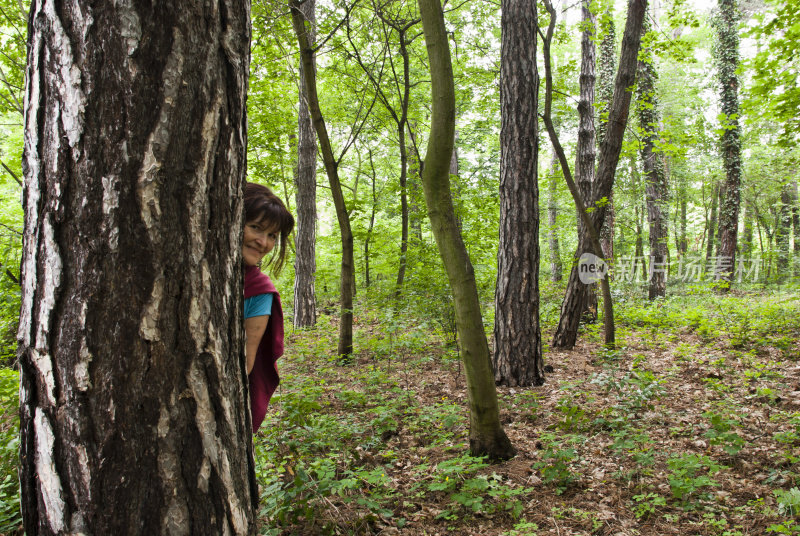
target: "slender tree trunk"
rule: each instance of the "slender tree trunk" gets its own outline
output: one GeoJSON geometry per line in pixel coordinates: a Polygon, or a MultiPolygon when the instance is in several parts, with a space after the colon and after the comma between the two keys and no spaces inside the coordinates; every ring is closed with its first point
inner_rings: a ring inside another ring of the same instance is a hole
{"type": "MultiPolygon", "coordinates": [[[[581,0],[582,12],[581,65],[579,79],[579,87],[580,95],[577,108],[579,118],[575,168],[576,182],[584,205],[591,207],[592,192],[595,170],[595,129],[594,114],[595,72],[595,19],[589,8],[590,0],[581,0]]],[[[597,289],[597,283],[587,284],[582,309],[582,315],[592,322],[596,321],[598,308],[597,289]]],[[[584,227],[580,213],[577,217],[578,236],[584,236],[588,232],[584,227]]]]}
{"type": "MultiPolygon", "coordinates": [[[[300,62],[299,110],[298,123],[298,155],[295,179],[296,187],[296,203],[297,227],[295,239],[295,269],[293,322],[295,327],[310,327],[316,324],[315,276],[316,266],[315,252],[316,236],[316,172],[317,150],[316,137],[305,94],[305,73],[302,60],[300,62]]],[[[300,7],[308,23],[308,37],[310,46],[314,44],[316,23],[315,12],[316,0],[306,0],[300,7]]],[[[312,50],[312,68],[315,68],[315,55],[312,50]]]]}
{"type": "Polygon", "coordinates": [[[52,534],[256,534],[257,485],[255,479],[242,335],[242,278],[241,263],[242,193],[246,172],[246,103],[250,34],[249,1],[223,0],[212,5],[193,4],[109,2],[57,4],[36,0],[31,3],[24,111],[25,225],[22,268],[22,303],[19,327],[20,401],[20,485],[25,533],[30,536],[52,534]]]}
{"type": "MultiPolygon", "coordinates": [[[[645,48],[640,56],[638,67],[637,86],[639,125],[641,136],[640,152],[645,176],[645,192],[649,229],[650,266],[648,298],[651,300],[666,296],[667,247],[668,234],[667,227],[668,222],[666,196],[667,184],[663,161],[660,154],[654,151],[659,136],[658,129],[660,122],[659,104],[655,91],[657,76],[651,49],[645,48]]],[[[650,28],[649,20],[645,19],[643,32],[647,33],[650,28]]]]}
{"type": "Polygon", "coordinates": [[[778,281],[785,281],[787,277],[791,274],[790,261],[791,257],[790,240],[792,221],[792,184],[788,183],[782,186],[780,200],[780,206],[776,214],[776,236],[777,256],[776,273],[778,281]]]}
{"type": "Polygon", "coordinates": [[[369,152],[369,156],[371,176],[371,188],[372,198],[369,224],[366,237],[364,243],[365,273],[365,288],[369,288],[371,284],[370,263],[370,250],[369,248],[374,227],[377,205],[376,182],[377,182],[372,150],[370,148],[369,152]]]}
{"type": "Polygon", "coordinates": [[[400,155],[401,223],[401,244],[400,259],[396,283],[396,297],[400,294],[404,281],[407,264],[409,229],[409,211],[407,178],[408,162],[407,143],[405,138],[408,108],[410,99],[410,65],[406,34],[407,27],[399,28],[400,55],[403,59],[403,93],[401,101],[401,113],[397,125],[400,155]]]}
{"type": "Polygon", "coordinates": [[[800,273],[800,206],[798,206],[798,198],[799,194],[797,181],[793,181],[791,186],[792,206],[792,214],[793,238],[794,242],[793,247],[794,251],[793,270],[794,276],[797,277],[800,273]]]}
{"type": "Polygon", "coordinates": [[[333,199],[341,236],[342,252],[340,283],[340,315],[339,338],[337,353],[340,358],[347,359],[351,356],[353,347],[352,328],[353,318],[354,272],[354,240],[350,224],[349,213],[346,206],[338,173],[338,163],[334,157],[324,118],[320,110],[316,84],[316,75],[313,65],[313,50],[309,42],[305,18],[301,9],[302,3],[296,0],[290,0],[290,5],[293,25],[298,42],[305,73],[305,91],[310,112],[319,143],[333,199]]]}
{"type": "Polygon", "coordinates": [[[557,157],[554,152],[551,160],[548,193],[548,229],[550,254],[551,280],[555,282],[561,281],[563,276],[563,267],[561,258],[558,234],[557,217],[558,213],[557,194],[557,186],[558,182],[557,171],[557,157]]]}
{"type": "Polygon", "coordinates": [[[706,258],[706,264],[707,266],[714,254],[716,241],[714,236],[717,225],[717,219],[719,191],[719,184],[715,181],[712,185],[711,211],[707,227],[706,258]]]}
{"type": "Polygon", "coordinates": [[[640,210],[638,202],[635,208],[636,231],[635,248],[634,256],[635,260],[633,273],[634,275],[634,279],[638,281],[635,276],[636,272],[636,263],[641,262],[642,276],[645,281],[647,280],[647,264],[644,258],[643,251],[643,223],[642,221],[644,209],[640,210]]]}
{"type": "Polygon", "coordinates": [[[743,220],[744,218],[743,234],[743,238],[741,250],[742,256],[745,258],[750,259],[752,255],[753,243],[753,210],[749,203],[745,201],[744,211],[743,220]]]}
{"type": "Polygon", "coordinates": [[[676,245],[679,255],[684,256],[688,251],[687,226],[687,186],[685,178],[681,178],[679,182],[678,201],[679,215],[679,221],[676,226],[680,229],[679,234],[679,238],[676,245]]]}
{"type": "Polygon", "coordinates": [[[423,194],[421,191],[421,164],[416,149],[416,142],[414,132],[416,126],[415,122],[409,121],[408,124],[409,135],[407,139],[409,160],[409,167],[407,184],[407,190],[409,194],[409,225],[410,229],[417,241],[421,244],[423,240],[422,233],[422,221],[425,216],[425,212],[423,194]]]}
{"type": "MultiPolygon", "coordinates": [[[[646,0],[629,0],[628,13],[623,39],[622,49],[606,134],[600,151],[596,180],[593,188],[592,205],[604,197],[608,198],[612,190],[616,168],[621,150],[623,137],[628,118],[631,96],[630,88],[635,81],[637,58],[640,44],[641,28],[647,4],[646,0]]],[[[559,323],[554,336],[553,346],[559,348],[572,348],[576,341],[585,285],[579,281],[577,266],[572,267],[564,299],[562,303],[559,323]]],[[[605,218],[606,206],[599,206],[588,216],[595,229],[605,218]]],[[[582,235],[574,257],[578,257],[589,248],[590,238],[582,235]]],[[[604,322],[612,322],[611,326],[605,326],[613,331],[613,317],[610,319],[606,308],[604,322]]],[[[611,306],[610,295],[604,306],[611,306]]]]}
{"type": "Polygon", "coordinates": [[[726,283],[719,287],[721,291],[727,291],[731,284],[736,261],[737,238],[742,168],[738,97],[739,81],[736,71],[739,66],[739,45],[738,28],[740,17],[736,0],[719,0],[719,15],[714,19],[717,32],[716,55],[720,87],[721,110],[725,118],[721,146],[726,178],[720,193],[719,236],[719,255],[720,261],[714,277],[726,283]]]}
{"type": "Polygon", "coordinates": [[[493,366],[497,385],[514,386],[541,385],[544,381],[541,335],[539,320],[539,266],[538,117],[539,78],[536,63],[536,4],[527,0],[503,0],[501,7],[501,96],[500,230],[498,253],[498,272],[496,285],[493,366]]]}
{"type": "Polygon", "coordinates": [[[423,187],[432,229],[448,278],[453,296],[460,350],[465,370],[470,408],[470,450],[472,455],[486,455],[494,459],[507,459],[516,453],[500,423],[496,391],[487,340],[484,331],[473,268],[456,223],[449,186],[449,166],[452,154],[455,126],[455,97],[452,68],[442,8],[438,0],[419,0],[419,4],[430,65],[432,88],[432,107],[431,128],[423,173],[423,187]]]}

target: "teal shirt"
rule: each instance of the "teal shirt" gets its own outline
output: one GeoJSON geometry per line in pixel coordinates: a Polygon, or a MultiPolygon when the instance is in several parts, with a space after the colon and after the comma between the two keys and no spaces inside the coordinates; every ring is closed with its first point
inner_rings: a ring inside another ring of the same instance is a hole
{"type": "Polygon", "coordinates": [[[252,297],[244,299],[244,319],[252,317],[270,315],[271,313],[273,298],[273,294],[269,293],[252,296],[252,297]]]}

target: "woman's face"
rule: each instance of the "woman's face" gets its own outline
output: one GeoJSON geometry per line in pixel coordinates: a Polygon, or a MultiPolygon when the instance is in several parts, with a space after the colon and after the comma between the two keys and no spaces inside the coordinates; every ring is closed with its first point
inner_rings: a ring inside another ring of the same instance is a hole
{"type": "Polygon", "coordinates": [[[267,221],[252,221],[246,223],[244,227],[243,248],[243,258],[246,266],[258,266],[264,256],[273,250],[277,241],[279,233],[277,228],[267,221]]]}

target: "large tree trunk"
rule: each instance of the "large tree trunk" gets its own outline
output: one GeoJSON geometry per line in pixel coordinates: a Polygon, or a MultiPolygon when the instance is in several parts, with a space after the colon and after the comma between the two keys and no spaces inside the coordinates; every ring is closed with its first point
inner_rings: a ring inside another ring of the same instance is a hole
{"type": "Polygon", "coordinates": [[[340,232],[342,247],[342,255],[340,279],[340,319],[337,355],[346,360],[351,356],[353,347],[352,325],[353,321],[354,268],[354,240],[350,224],[349,213],[346,206],[338,173],[338,163],[334,157],[324,118],[319,107],[313,49],[309,42],[305,17],[301,9],[302,1],[290,0],[290,6],[294,30],[297,38],[305,75],[305,87],[307,102],[319,143],[333,199],[340,232]]]}
{"type": "MultiPolygon", "coordinates": [[[[297,225],[295,240],[294,323],[294,327],[309,327],[316,325],[315,275],[316,267],[315,251],[316,235],[316,166],[317,150],[316,137],[305,93],[305,73],[302,60],[300,62],[300,70],[298,132],[298,151],[297,168],[295,177],[297,225]]],[[[313,45],[315,38],[315,8],[316,0],[306,0],[300,7],[308,24],[309,43],[313,45]]],[[[315,64],[312,51],[312,66],[315,64]]]]}
{"type": "MultiPolygon", "coordinates": [[[[655,91],[657,76],[651,49],[646,48],[640,56],[638,67],[637,90],[639,125],[641,136],[640,152],[645,178],[645,192],[649,230],[650,261],[649,288],[648,296],[650,300],[666,296],[668,221],[666,197],[667,193],[667,183],[665,170],[661,154],[654,151],[659,136],[658,129],[660,122],[659,104],[655,91]]],[[[647,18],[643,27],[643,33],[647,33],[651,27],[647,18]]]]}
{"type": "Polygon", "coordinates": [[[553,153],[550,166],[550,175],[548,181],[548,229],[550,256],[550,264],[551,280],[555,282],[561,281],[563,276],[563,267],[561,259],[557,222],[558,209],[557,196],[557,189],[558,179],[556,171],[558,163],[557,156],[553,153]]]}
{"type": "Polygon", "coordinates": [[[501,100],[500,224],[495,311],[493,364],[496,384],[508,386],[541,385],[544,381],[541,336],[539,321],[539,276],[538,129],[537,106],[539,79],[536,64],[536,4],[527,0],[503,0],[501,7],[501,100]]]}
{"type": "MultiPolygon", "coordinates": [[[[588,207],[591,199],[595,172],[595,124],[594,119],[595,65],[596,50],[595,43],[595,19],[589,8],[590,0],[582,0],[582,14],[581,63],[579,79],[579,99],[577,108],[579,119],[576,152],[575,177],[578,188],[584,204],[588,207]]],[[[587,285],[582,308],[582,315],[592,322],[596,321],[598,308],[597,289],[597,283],[587,285]]],[[[588,232],[579,213],[577,220],[578,236],[585,236],[588,232]]]]}
{"type": "MultiPolygon", "coordinates": [[[[628,118],[631,96],[630,88],[635,81],[636,71],[642,24],[647,4],[646,0],[629,0],[627,18],[618,70],[606,134],[599,155],[598,168],[590,206],[595,204],[599,199],[608,198],[612,190],[616,168],[621,150],[623,137],[628,118]]],[[[576,340],[584,292],[586,287],[579,279],[577,266],[572,266],[564,299],[562,303],[560,319],[553,341],[553,348],[572,348],[576,340]]],[[[605,219],[606,207],[599,204],[596,209],[588,215],[595,228],[605,219]]],[[[575,257],[579,257],[589,246],[589,237],[581,235],[575,257]]]]}
{"type": "Polygon", "coordinates": [[[242,335],[242,273],[241,266],[242,192],[246,171],[246,104],[250,34],[249,1],[228,0],[211,5],[193,4],[109,2],[65,4],[36,0],[31,3],[25,100],[25,227],[19,336],[21,444],[20,473],[22,509],[26,534],[255,534],[258,493],[255,478],[242,335]]]}
{"type": "Polygon", "coordinates": [[[487,340],[484,331],[473,268],[457,226],[449,186],[449,168],[453,147],[455,124],[455,99],[452,67],[442,8],[438,0],[419,0],[419,4],[430,65],[432,88],[432,106],[431,129],[423,172],[423,187],[432,229],[448,278],[453,296],[459,344],[465,371],[470,408],[470,449],[472,456],[486,455],[494,459],[505,459],[514,455],[515,451],[500,423],[496,391],[487,340]]]}
{"type": "Polygon", "coordinates": [[[736,0],[719,0],[719,15],[714,19],[717,32],[716,58],[720,85],[720,99],[721,109],[724,116],[724,130],[721,141],[721,147],[726,178],[720,192],[719,237],[719,261],[715,273],[715,278],[725,283],[718,288],[726,292],[730,287],[736,261],[736,255],[742,167],[738,96],[739,80],[736,71],[739,66],[739,45],[738,28],[740,17],[736,0]]]}

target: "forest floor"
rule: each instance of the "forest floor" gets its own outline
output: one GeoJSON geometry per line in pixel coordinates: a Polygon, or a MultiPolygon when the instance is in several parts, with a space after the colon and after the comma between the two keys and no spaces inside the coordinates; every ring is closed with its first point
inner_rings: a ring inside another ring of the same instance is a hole
{"type": "Polygon", "coordinates": [[[282,385],[256,441],[256,466],[261,489],[262,534],[548,535],[727,535],[800,534],[800,298],[795,294],[749,294],[721,298],[713,295],[673,297],[653,304],[621,300],[617,307],[617,350],[608,351],[601,346],[601,322],[585,326],[573,351],[545,350],[546,383],[532,388],[498,388],[501,420],[518,454],[513,460],[495,464],[467,455],[468,418],[464,374],[454,348],[443,344],[429,324],[380,320],[381,312],[364,313],[357,319],[355,359],[344,366],[327,354],[335,346],[336,322],[323,316],[317,328],[287,333],[287,353],[281,361],[282,385]]]}

